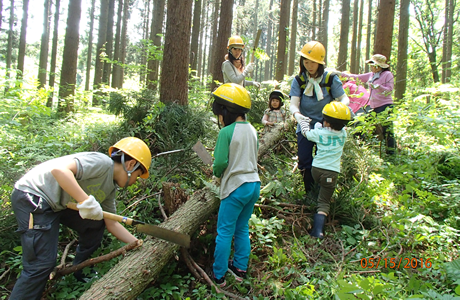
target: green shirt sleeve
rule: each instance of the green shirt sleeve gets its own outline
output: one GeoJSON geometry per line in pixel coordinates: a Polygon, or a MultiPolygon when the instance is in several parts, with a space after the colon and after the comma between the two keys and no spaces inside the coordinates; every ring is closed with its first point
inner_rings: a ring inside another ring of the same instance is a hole
{"type": "Polygon", "coordinates": [[[219,133],[214,152],[213,175],[220,178],[227,167],[229,162],[229,149],[235,127],[235,123],[223,128],[219,133]]]}

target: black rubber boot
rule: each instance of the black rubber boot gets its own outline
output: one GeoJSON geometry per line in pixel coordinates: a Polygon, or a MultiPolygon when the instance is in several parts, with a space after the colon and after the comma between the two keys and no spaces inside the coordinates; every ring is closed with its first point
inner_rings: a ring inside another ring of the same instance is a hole
{"type": "Polygon", "coordinates": [[[314,225],[312,230],[310,234],[310,236],[322,239],[323,238],[324,238],[323,232],[323,228],[325,223],[326,217],[326,215],[316,213],[314,216],[314,225]]]}

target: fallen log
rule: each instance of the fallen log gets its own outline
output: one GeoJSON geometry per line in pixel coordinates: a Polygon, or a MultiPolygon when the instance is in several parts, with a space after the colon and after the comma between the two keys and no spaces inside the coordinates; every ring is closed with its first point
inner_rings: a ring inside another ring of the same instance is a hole
{"type": "MultiPolygon", "coordinates": [[[[157,278],[161,270],[170,260],[179,248],[179,246],[165,241],[149,237],[145,239],[142,247],[135,251],[127,254],[124,258],[100,279],[93,284],[90,289],[83,293],[80,299],[85,300],[134,299],[147,288],[149,284],[157,278]]],[[[177,231],[186,234],[193,234],[198,228],[203,223],[218,209],[220,202],[217,195],[209,187],[195,192],[189,200],[178,209],[164,222],[159,226],[164,228],[177,231]]],[[[259,150],[259,157],[264,154],[283,137],[282,132],[285,130],[283,126],[276,125],[269,134],[266,134],[258,143],[264,147],[264,151],[259,150]]]]}
{"type": "Polygon", "coordinates": [[[283,138],[283,137],[287,127],[289,131],[290,130],[294,130],[293,125],[293,123],[290,118],[284,123],[279,123],[275,124],[273,128],[270,131],[263,134],[263,138],[262,136],[259,141],[259,146],[258,155],[259,159],[269,151],[271,147],[273,147],[279,140],[283,138]]]}

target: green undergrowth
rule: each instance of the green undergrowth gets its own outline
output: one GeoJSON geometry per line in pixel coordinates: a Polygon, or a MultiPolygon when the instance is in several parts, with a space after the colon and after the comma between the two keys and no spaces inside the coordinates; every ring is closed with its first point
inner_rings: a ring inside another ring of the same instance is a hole
{"type": "MultiPolygon", "coordinates": [[[[322,240],[312,239],[308,234],[312,221],[312,207],[304,198],[302,178],[296,168],[296,138],[293,127],[287,130],[280,142],[259,160],[262,185],[261,197],[250,220],[251,248],[249,278],[239,285],[229,274],[225,291],[249,299],[460,299],[460,265],[458,249],[460,224],[459,216],[460,182],[460,129],[459,95],[451,93],[447,96],[436,90],[428,103],[425,97],[410,95],[398,104],[394,114],[383,117],[394,122],[398,148],[394,156],[386,155],[373,128],[377,117],[360,118],[348,128],[349,136],[342,159],[342,170],[325,229],[326,237],[322,240]]],[[[47,95],[31,91],[15,91],[0,100],[0,192],[2,208],[0,215],[0,299],[6,299],[21,269],[20,243],[15,231],[15,221],[10,209],[9,198],[14,182],[35,164],[50,158],[81,151],[105,151],[122,136],[137,136],[149,142],[154,156],[150,178],[119,192],[118,213],[154,224],[161,223],[163,219],[158,206],[163,181],[173,182],[182,197],[186,198],[195,191],[210,185],[209,169],[203,165],[190,148],[199,139],[208,149],[213,147],[219,130],[209,109],[209,94],[200,87],[191,91],[189,106],[163,105],[155,94],[148,92],[113,91],[106,94],[107,110],[85,108],[85,104],[75,113],[62,120],[44,105],[47,95]],[[160,154],[172,150],[179,150],[171,154],[160,154]]],[[[221,299],[228,298],[192,275],[178,253],[137,299],[221,299]]],[[[85,271],[92,280],[87,284],[77,283],[72,275],[48,282],[46,299],[76,299],[122,258],[117,258],[96,265],[93,272],[85,271]]],[[[214,213],[193,237],[193,246],[188,252],[207,274],[211,275],[217,218],[214,213]]],[[[256,128],[261,129],[260,118],[266,107],[265,101],[270,90],[251,90],[255,103],[250,119],[256,128]]],[[[123,245],[107,233],[95,256],[106,254],[123,245]]],[[[63,227],[60,237],[59,261],[66,245],[76,238],[75,233],[63,227]]],[[[75,250],[72,246],[66,262],[71,263],[75,250]]]]}

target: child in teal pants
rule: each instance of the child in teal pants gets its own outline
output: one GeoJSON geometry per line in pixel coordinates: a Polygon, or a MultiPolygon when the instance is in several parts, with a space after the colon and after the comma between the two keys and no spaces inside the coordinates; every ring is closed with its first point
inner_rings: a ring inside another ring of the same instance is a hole
{"type": "Polygon", "coordinates": [[[215,282],[221,287],[225,286],[225,275],[228,269],[238,281],[242,281],[246,276],[250,251],[250,244],[248,222],[253,211],[254,205],[260,194],[260,180],[258,175],[257,162],[258,142],[257,133],[254,127],[246,121],[245,115],[251,107],[251,102],[248,92],[240,85],[231,83],[220,86],[214,93],[213,112],[224,126],[219,133],[214,153],[213,173],[216,177],[221,179],[220,192],[221,204],[219,209],[217,234],[213,268],[215,282]],[[234,236],[234,259],[229,261],[232,240],[234,236]]]}

